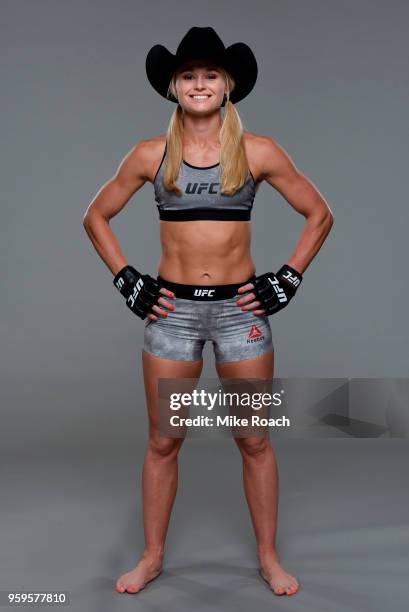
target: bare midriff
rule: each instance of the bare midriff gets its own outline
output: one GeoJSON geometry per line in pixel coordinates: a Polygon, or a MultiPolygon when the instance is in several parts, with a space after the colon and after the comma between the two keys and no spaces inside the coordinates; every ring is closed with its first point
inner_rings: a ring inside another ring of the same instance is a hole
{"type": "Polygon", "coordinates": [[[210,285],[242,283],[255,273],[255,266],[250,252],[251,240],[251,221],[222,221],[196,220],[194,221],[160,221],[160,236],[162,251],[158,273],[164,279],[178,283],[197,285],[210,285]]]}

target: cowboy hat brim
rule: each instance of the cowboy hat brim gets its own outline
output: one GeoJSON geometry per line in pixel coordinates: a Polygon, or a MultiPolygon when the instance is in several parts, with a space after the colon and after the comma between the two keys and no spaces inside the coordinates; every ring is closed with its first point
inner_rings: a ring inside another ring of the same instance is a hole
{"type": "Polygon", "coordinates": [[[169,85],[174,72],[188,59],[211,59],[226,69],[235,81],[235,88],[230,94],[230,101],[235,104],[246,97],[252,90],[257,80],[258,68],[255,57],[249,46],[242,42],[237,42],[226,48],[223,54],[215,56],[208,52],[204,53],[201,58],[197,57],[184,57],[183,60],[170,52],[167,48],[160,44],[153,46],[147,54],[145,65],[148,80],[157,93],[171,102],[178,102],[171,94],[167,96],[169,85]]]}

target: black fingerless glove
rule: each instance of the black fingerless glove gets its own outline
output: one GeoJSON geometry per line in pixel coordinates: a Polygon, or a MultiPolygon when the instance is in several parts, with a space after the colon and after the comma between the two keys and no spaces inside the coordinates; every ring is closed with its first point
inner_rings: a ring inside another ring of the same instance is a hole
{"type": "Polygon", "coordinates": [[[266,273],[256,277],[253,282],[255,289],[253,290],[257,299],[261,304],[260,308],[264,309],[267,316],[273,314],[286,307],[295,294],[298,287],[302,280],[302,275],[293,268],[285,264],[280,269],[277,274],[271,273],[266,273]]]}
{"type": "Polygon", "coordinates": [[[127,306],[132,310],[132,312],[142,319],[145,319],[148,313],[151,309],[152,305],[156,304],[160,296],[160,285],[155,279],[148,275],[142,275],[131,266],[127,265],[117,273],[113,281],[115,286],[125,298],[127,306]]]}

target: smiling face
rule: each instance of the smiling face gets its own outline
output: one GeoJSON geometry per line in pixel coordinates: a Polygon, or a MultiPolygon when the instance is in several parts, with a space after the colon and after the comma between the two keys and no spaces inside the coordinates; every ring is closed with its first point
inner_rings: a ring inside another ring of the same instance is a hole
{"type": "Polygon", "coordinates": [[[190,113],[203,115],[220,109],[226,89],[226,84],[223,70],[215,64],[209,61],[192,60],[182,65],[177,72],[175,85],[178,101],[183,110],[190,113]]]}

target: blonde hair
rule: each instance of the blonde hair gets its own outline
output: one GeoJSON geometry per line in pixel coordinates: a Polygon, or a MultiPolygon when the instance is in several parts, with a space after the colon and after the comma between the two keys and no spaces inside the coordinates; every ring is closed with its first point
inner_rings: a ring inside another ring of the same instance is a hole
{"type": "MultiPolygon", "coordinates": [[[[227,71],[223,69],[227,88],[225,108],[220,134],[220,191],[225,195],[232,195],[243,186],[249,175],[249,167],[244,147],[243,132],[243,125],[239,115],[234,105],[229,99],[230,93],[234,90],[235,82],[233,78],[227,71]]],[[[166,189],[181,195],[182,193],[176,182],[183,157],[183,134],[184,130],[183,119],[183,110],[179,103],[171,116],[166,135],[167,144],[164,165],[163,184],[166,189]]],[[[176,83],[177,73],[175,73],[170,82],[167,95],[177,98],[176,89],[176,83]]]]}

